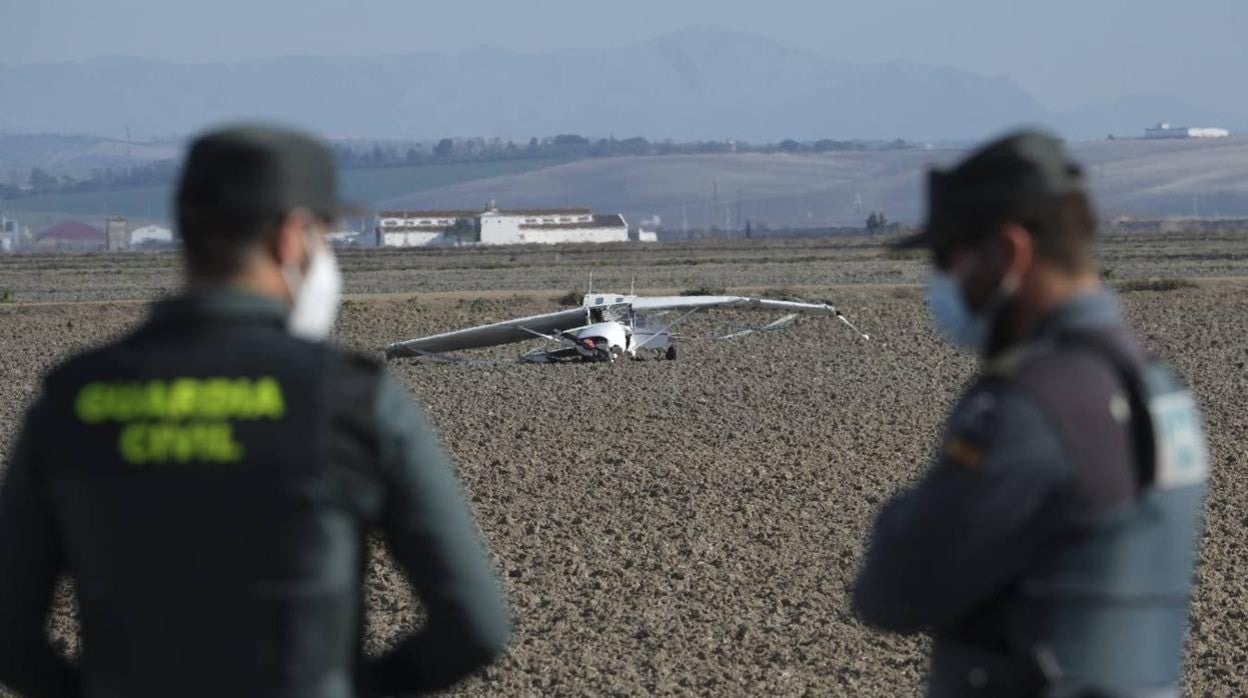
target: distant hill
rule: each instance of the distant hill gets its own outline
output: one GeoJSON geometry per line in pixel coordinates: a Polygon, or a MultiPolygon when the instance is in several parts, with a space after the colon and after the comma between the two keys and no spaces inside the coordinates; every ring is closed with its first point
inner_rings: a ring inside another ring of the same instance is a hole
{"type": "MultiPolygon", "coordinates": [[[[924,215],[923,180],[927,167],[955,161],[960,150],[912,150],[888,152],[859,152],[793,156],[755,154],[627,158],[581,161],[511,176],[434,188],[384,202],[389,206],[442,207],[478,206],[492,199],[505,206],[588,205],[603,211],[623,212],[632,221],[658,214],[667,229],[736,228],[745,220],[783,226],[861,225],[870,211],[881,210],[892,220],[915,223],[924,215]]],[[[1104,217],[1129,216],[1144,218],[1184,216],[1248,217],[1248,138],[1219,141],[1169,141],[1118,140],[1074,144],[1074,155],[1087,166],[1088,179],[1104,217]]]]}
{"type": "MultiPolygon", "coordinates": [[[[500,206],[529,207],[587,205],[604,212],[622,212],[632,223],[659,214],[666,229],[739,228],[744,220],[776,226],[859,226],[871,211],[881,210],[892,220],[915,223],[924,215],[923,180],[927,167],[953,162],[962,152],[955,149],[914,149],[891,151],[854,151],[823,154],[730,154],[602,158],[563,163],[553,160],[526,160],[353,170],[344,172],[344,185],[351,199],[378,207],[456,208],[482,206],[494,199],[500,206]]],[[[1220,141],[1093,141],[1071,145],[1077,158],[1086,164],[1088,177],[1104,217],[1248,217],[1248,138],[1234,138],[1220,141]]],[[[47,195],[0,202],[0,208],[45,226],[66,215],[87,216],[118,214],[141,220],[166,220],[171,196],[168,186],[93,193],[47,195]]]]}
{"type": "Polygon", "coordinates": [[[16,172],[24,179],[31,168],[37,167],[60,174],[88,175],[92,169],[139,165],[158,160],[177,157],[181,154],[176,144],[127,143],[123,140],[84,135],[28,134],[0,134],[0,177],[16,172]]]}
{"type": "Polygon", "coordinates": [[[688,30],[623,48],[566,49],[542,53],[523,53],[485,48],[454,54],[423,53],[386,57],[296,57],[208,64],[184,64],[132,58],[107,58],[80,62],[0,66],[0,132],[85,132],[119,137],[129,125],[135,134],[184,134],[225,119],[260,117],[293,121],[330,136],[429,138],[445,136],[496,136],[517,138],[560,133],[690,139],[741,139],[753,141],[829,138],[973,139],[1006,125],[1045,119],[1046,112],[1033,98],[1006,79],[913,64],[849,64],[748,35],[711,30],[688,30]]]}
{"type": "MultiPolygon", "coordinates": [[[[549,159],[489,162],[470,162],[421,166],[347,170],[341,173],[345,197],[352,201],[370,204],[400,195],[460,182],[482,180],[550,166],[562,161],[549,159]]],[[[167,221],[172,200],[172,185],[154,187],[130,188],[95,192],[50,194],[0,201],[0,210],[17,215],[25,220],[47,221],[62,216],[88,216],[121,215],[137,220],[167,221]]]]}

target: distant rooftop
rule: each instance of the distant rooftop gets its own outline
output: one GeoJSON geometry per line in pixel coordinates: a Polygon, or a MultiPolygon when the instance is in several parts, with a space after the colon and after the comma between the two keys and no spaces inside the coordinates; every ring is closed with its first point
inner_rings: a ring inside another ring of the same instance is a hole
{"type": "Polygon", "coordinates": [[[89,241],[102,242],[106,239],[104,232],[86,224],[76,221],[64,221],[44,230],[37,234],[37,239],[42,240],[77,241],[89,241]]]}
{"type": "MultiPolygon", "coordinates": [[[[592,227],[599,228],[617,228],[627,226],[621,214],[593,215],[592,227]]],[[[564,223],[552,223],[522,224],[521,229],[546,230],[575,229],[586,228],[586,222],[566,222],[564,223]]]]}
{"type": "Polygon", "coordinates": [[[474,209],[423,210],[417,209],[387,210],[379,211],[377,216],[385,218],[449,218],[474,217],[489,213],[500,215],[521,216],[565,215],[592,215],[592,209],[583,207],[571,208],[506,209],[492,209],[488,208],[474,209]]]}

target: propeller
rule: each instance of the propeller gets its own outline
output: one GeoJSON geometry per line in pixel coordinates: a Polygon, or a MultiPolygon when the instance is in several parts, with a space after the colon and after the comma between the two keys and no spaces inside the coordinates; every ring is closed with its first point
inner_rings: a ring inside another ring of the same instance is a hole
{"type": "Polygon", "coordinates": [[[601,342],[596,341],[592,338],[581,338],[571,332],[564,331],[560,336],[587,350],[591,350],[603,360],[610,361],[612,357],[609,346],[605,341],[601,342]]]}

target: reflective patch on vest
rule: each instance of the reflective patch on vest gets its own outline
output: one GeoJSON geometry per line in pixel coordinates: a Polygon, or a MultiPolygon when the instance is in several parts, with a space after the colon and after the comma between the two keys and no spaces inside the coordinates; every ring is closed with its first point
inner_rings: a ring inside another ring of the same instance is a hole
{"type": "Polygon", "coordinates": [[[1156,468],[1154,486],[1160,489],[1170,489],[1200,484],[1206,480],[1208,469],[1208,455],[1197,409],[1191,395],[1184,391],[1155,397],[1149,401],[1149,409],[1154,427],[1154,435],[1156,446],[1156,468]]]}
{"type": "Polygon", "coordinates": [[[279,420],[286,415],[286,399],[279,382],[271,375],[253,378],[219,377],[208,378],[182,377],[165,380],[92,382],[82,386],[75,399],[75,415],[85,425],[120,424],[117,445],[120,459],[131,466],[179,463],[236,463],[243,459],[246,450],[235,438],[233,427],[237,421],[279,420]]]}
{"type": "Polygon", "coordinates": [[[973,469],[979,467],[982,462],[983,456],[982,450],[962,438],[954,436],[947,439],[942,449],[946,458],[963,467],[973,469]]]}
{"type": "Polygon", "coordinates": [[[992,432],[993,422],[996,415],[997,399],[992,393],[984,391],[971,396],[959,406],[952,417],[941,451],[947,460],[965,468],[976,469],[982,464],[984,452],[983,445],[992,432]]]}

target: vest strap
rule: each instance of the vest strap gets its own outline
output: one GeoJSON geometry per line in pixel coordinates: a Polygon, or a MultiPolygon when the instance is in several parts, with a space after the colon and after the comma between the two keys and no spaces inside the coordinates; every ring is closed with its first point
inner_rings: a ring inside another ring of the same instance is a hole
{"type": "Polygon", "coordinates": [[[1126,392],[1130,408],[1131,430],[1134,449],[1136,479],[1139,490],[1143,491],[1153,484],[1156,474],[1155,437],[1146,395],[1147,391],[1138,364],[1119,347],[1102,334],[1092,332],[1071,330],[1058,334],[1059,344],[1088,350],[1113,368],[1126,392]]]}

